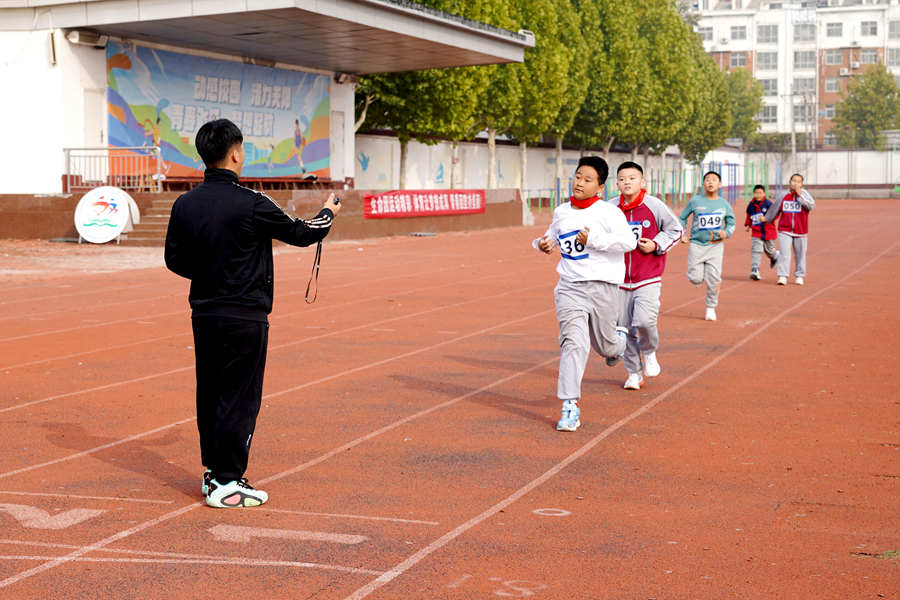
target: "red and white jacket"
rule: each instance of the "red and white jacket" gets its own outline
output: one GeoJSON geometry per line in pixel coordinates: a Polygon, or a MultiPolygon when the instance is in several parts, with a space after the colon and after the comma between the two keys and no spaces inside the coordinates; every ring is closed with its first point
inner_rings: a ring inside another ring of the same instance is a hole
{"type": "Polygon", "coordinates": [[[779,201],[774,203],[767,212],[765,217],[767,222],[774,222],[775,218],[781,215],[778,224],[779,233],[784,233],[792,237],[805,237],[808,233],[808,224],[809,212],[815,207],[815,202],[807,190],[801,188],[801,193],[797,195],[790,191],[779,201]]]}
{"type": "Polygon", "coordinates": [[[616,205],[622,210],[636,239],[645,238],[652,239],[656,244],[656,249],[648,254],[644,254],[639,248],[625,254],[626,274],[621,289],[632,290],[648,285],[660,282],[665,269],[666,254],[680,239],[684,231],[679,219],[662,200],[647,194],[643,189],[631,203],[623,204],[624,200],[621,196],[610,199],[609,203],[616,205]]]}

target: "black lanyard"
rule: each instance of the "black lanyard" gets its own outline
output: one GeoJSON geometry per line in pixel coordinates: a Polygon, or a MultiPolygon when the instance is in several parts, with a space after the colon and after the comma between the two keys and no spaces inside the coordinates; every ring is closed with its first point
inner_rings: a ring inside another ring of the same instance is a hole
{"type": "Polygon", "coordinates": [[[322,250],[322,241],[318,241],[317,247],[313,266],[309,283],[306,291],[305,300],[307,304],[311,304],[316,301],[318,286],[317,282],[322,250]],[[316,285],[314,292],[313,300],[309,301],[309,294],[313,281],[315,281],[316,285]]]}

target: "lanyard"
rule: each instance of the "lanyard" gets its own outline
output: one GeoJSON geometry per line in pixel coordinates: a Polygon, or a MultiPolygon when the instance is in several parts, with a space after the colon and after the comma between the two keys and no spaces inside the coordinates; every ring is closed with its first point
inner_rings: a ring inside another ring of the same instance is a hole
{"type": "Polygon", "coordinates": [[[311,304],[316,300],[318,287],[318,282],[317,282],[320,263],[321,262],[322,246],[322,242],[318,241],[317,247],[313,266],[309,283],[306,291],[305,300],[307,304],[311,304]],[[316,284],[312,301],[309,300],[309,292],[314,280],[316,284]]]}

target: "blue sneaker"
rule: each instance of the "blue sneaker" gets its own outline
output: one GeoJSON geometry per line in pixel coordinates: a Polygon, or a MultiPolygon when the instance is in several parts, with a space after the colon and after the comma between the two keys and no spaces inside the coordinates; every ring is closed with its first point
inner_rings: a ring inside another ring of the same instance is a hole
{"type": "Polygon", "coordinates": [[[209,484],[211,480],[211,469],[207,469],[204,473],[202,479],[201,488],[201,492],[204,497],[208,495],[209,488],[209,484]]]}
{"type": "MultiPolygon", "coordinates": [[[[623,349],[623,352],[616,356],[611,358],[609,357],[605,358],[606,364],[610,367],[614,366],[619,363],[625,351],[623,349]]],[[[627,329],[623,327],[616,327],[616,335],[623,339],[627,340],[627,329]]]]}
{"type": "Polygon", "coordinates": [[[573,432],[580,426],[580,409],[574,401],[563,401],[561,417],[557,425],[557,430],[573,432]]]}

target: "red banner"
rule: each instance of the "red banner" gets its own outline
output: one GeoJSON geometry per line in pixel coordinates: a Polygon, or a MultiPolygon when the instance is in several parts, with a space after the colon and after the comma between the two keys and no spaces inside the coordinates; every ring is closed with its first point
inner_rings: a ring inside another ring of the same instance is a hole
{"type": "Polygon", "coordinates": [[[484,190],[401,190],[372,195],[364,194],[364,218],[369,219],[452,215],[485,213],[485,194],[484,190]]]}

